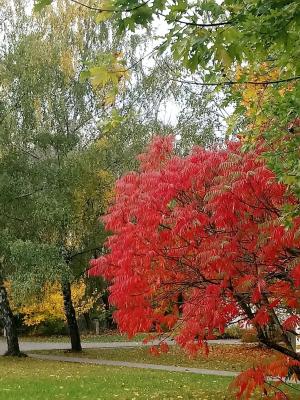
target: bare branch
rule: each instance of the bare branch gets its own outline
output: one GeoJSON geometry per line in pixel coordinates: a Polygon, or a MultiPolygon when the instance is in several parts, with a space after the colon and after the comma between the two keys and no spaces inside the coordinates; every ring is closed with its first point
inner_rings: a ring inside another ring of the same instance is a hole
{"type": "Polygon", "coordinates": [[[206,82],[192,81],[176,79],[174,78],[169,78],[173,81],[179,82],[179,83],[195,85],[204,86],[224,86],[243,85],[247,84],[252,85],[258,85],[263,86],[281,83],[284,83],[299,80],[300,76],[296,76],[294,77],[286,78],[282,79],[266,81],[236,81],[206,82]]]}
{"type": "Polygon", "coordinates": [[[128,12],[136,10],[146,5],[149,1],[149,0],[146,1],[134,7],[122,10],[110,9],[101,8],[92,6],[89,5],[77,0],[71,0],[72,2],[77,4],[90,10],[95,11],[99,13],[104,12],[128,12]]]}

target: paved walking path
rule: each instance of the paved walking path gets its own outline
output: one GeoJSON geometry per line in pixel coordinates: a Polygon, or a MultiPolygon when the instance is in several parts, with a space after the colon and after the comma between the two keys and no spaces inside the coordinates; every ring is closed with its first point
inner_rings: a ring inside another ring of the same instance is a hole
{"type": "Polygon", "coordinates": [[[184,372],[205,375],[225,376],[230,377],[234,377],[238,375],[237,372],[218,370],[213,370],[196,368],[184,367],[168,365],[150,364],[130,362],[120,361],[116,361],[100,359],[95,359],[75,357],[68,357],[47,355],[33,354],[29,354],[28,353],[29,357],[41,360],[48,360],[55,361],[76,363],[98,365],[113,366],[135,368],[156,370],[160,370],[172,372],[184,372]]]}
{"type": "MultiPolygon", "coordinates": [[[[70,348],[70,342],[30,342],[20,340],[20,347],[21,351],[26,352],[34,351],[39,350],[66,350],[70,348]]],[[[150,346],[160,343],[156,340],[145,344],[141,342],[132,341],[128,342],[82,342],[82,346],[84,349],[111,348],[128,348],[146,346],[150,346]]],[[[228,345],[234,345],[241,344],[240,340],[227,339],[225,340],[213,340],[207,341],[211,344],[228,345]]],[[[4,354],[7,348],[6,345],[6,341],[2,338],[0,338],[0,355],[4,354]]],[[[174,341],[166,341],[170,345],[175,345],[174,341]]]]}
{"type": "MultiPolygon", "coordinates": [[[[136,368],[154,370],[159,370],[171,372],[179,372],[192,373],[202,375],[208,375],[230,377],[236,377],[239,373],[237,372],[221,370],[215,370],[167,365],[142,363],[96,359],[76,357],[72,357],[49,355],[37,354],[29,353],[28,356],[35,359],[44,360],[85,364],[95,365],[116,366],[121,367],[136,368]]],[[[67,343],[35,342],[24,342],[20,341],[20,347],[22,351],[43,350],[52,350],[66,349],[69,347],[67,343]]],[[[90,342],[82,343],[83,348],[127,348],[141,346],[149,346],[159,342],[155,341],[146,345],[141,342],[112,342],[108,343],[104,342],[90,342]]],[[[210,344],[230,345],[242,344],[240,340],[210,340],[210,344]]],[[[4,340],[0,337],[0,355],[4,353],[6,349],[6,345],[4,340]]],[[[169,341],[169,344],[174,345],[174,341],[169,341]]],[[[296,383],[291,381],[287,381],[287,383],[296,383]]],[[[276,377],[270,380],[277,380],[276,377]]],[[[297,383],[300,384],[299,380],[297,383]]]]}
{"type": "MultiPolygon", "coordinates": [[[[222,370],[215,370],[196,368],[188,367],[184,367],[169,365],[154,364],[118,361],[109,360],[101,359],[95,359],[75,357],[54,356],[50,355],[34,354],[29,353],[28,355],[29,357],[41,360],[46,360],[64,362],[76,363],[94,365],[114,366],[121,367],[135,368],[153,370],[159,370],[171,372],[181,372],[197,374],[202,375],[207,375],[229,377],[236,377],[241,372],[237,372],[222,370]]],[[[284,381],[289,384],[300,384],[300,381],[288,380],[284,381]]],[[[274,377],[268,379],[271,381],[278,381],[278,378],[274,377]]]]}

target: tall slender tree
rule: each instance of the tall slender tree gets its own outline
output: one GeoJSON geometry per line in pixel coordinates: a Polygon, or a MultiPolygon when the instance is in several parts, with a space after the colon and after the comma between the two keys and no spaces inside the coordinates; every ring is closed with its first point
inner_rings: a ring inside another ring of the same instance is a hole
{"type": "MultiPolygon", "coordinates": [[[[104,47],[95,46],[90,37],[82,34],[83,26],[90,24],[90,19],[78,14],[70,7],[57,13],[53,10],[36,20],[26,14],[24,3],[19,2],[17,8],[11,11],[11,26],[7,27],[7,35],[2,48],[1,65],[2,86],[1,91],[3,106],[1,125],[1,232],[4,239],[1,268],[2,279],[12,279],[13,285],[19,287],[19,294],[37,289],[44,280],[60,278],[64,297],[65,310],[73,350],[81,350],[79,333],[74,308],[72,303],[70,282],[76,255],[89,251],[91,257],[93,249],[77,226],[80,214],[75,197],[82,184],[81,179],[93,179],[101,170],[100,165],[104,159],[102,146],[88,147],[98,137],[97,122],[104,110],[96,105],[105,95],[100,86],[94,89],[88,81],[80,81],[81,63],[107,47],[107,31],[102,31],[104,47]]],[[[5,295],[5,288],[1,284],[1,308],[7,328],[12,324],[9,319],[11,315],[5,295]]],[[[107,175],[98,181],[98,205],[107,189],[107,175]]],[[[103,203],[88,223],[95,234],[97,216],[103,203]]],[[[16,342],[15,347],[11,354],[19,353],[16,342]]],[[[6,329],[9,335],[12,330],[6,329]]],[[[9,336],[8,342],[13,342],[9,336]]]]}
{"type": "Polygon", "coordinates": [[[171,79],[174,70],[179,72],[180,68],[165,55],[151,60],[152,66],[148,66],[141,54],[148,47],[153,45],[147,38],[129,34],[119,43],[113,27],[109,23],[99,26],[88,10],[68,1],[58,1],[56,7],[48,8],[40,14],[30,15],[24,1],[18,0],[11,9],[9,1],[0,9],[5,18],[5,39],[2,44],[0,65],[2,106],[0,118],[1,185],[0,198],[2,212],[0,216],[2,241],[1,255],[3,280],[10,279],[19,296],[38,290],[45,281],[60,279],[73,350],[81,350],[80,339],[70,289],[70,280],[84,273],[89,258],[98,256],[105,236],[97,221],[109,198],[108,194],[113,178],[137,165],[135,158],[154,133],[177,132],[185,146],[178,151],[186,151],[192,142],[209,145],[215,141],[214,130],[219,124],[216,108],[210,113],[209,91],[201,91],[202,102],[194,101],[201,92],[188,90],[185,86],[171,79]],[[178,122],[174,114],[170,121],[163,117],[166,103],[175,104],[182,118],[178,122]],[[119,60],[126,59],[126,69],[119,60]]]}

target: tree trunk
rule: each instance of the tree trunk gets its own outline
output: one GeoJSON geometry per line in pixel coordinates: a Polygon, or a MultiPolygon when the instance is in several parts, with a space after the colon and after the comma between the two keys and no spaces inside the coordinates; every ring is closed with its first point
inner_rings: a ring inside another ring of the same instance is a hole
{"type": "Polygon", "coordinates": [[[88,312],[87,312],[83,313],[83,315],[85,320],[86,328],[88,332],[91,332],[92,328],[92,324],[90,316],[88,312]]]}
{"type": "Polygon", "coordinates": [[[7,344],[8,349],[5,355],[8,356],[15,356],[19,357],[26,355],[20,351],[17,331],[14,317],[11,309],[9,303],[7,292],[2,279],[0,277],[0,316],[3,321],[6,334],[7,344]]]}
{"type": "Polygon", "coordinates": [[[299,382],[300,380],[300,368],[299,366],[295,366],[291,368],[291,372],[295,374],[299,382]]]}
{"type": "Polygon", "coordinates": [[[71,341],[71,351],[82,351],[81,342],[77,321],[74,307],[72,302],[71,291],[71,287],[69,281],[62,281],[62,290],[64,302],[64,308],[71,341]]]}
{"type": "Polygon", "coordinates": [[[106,328],[111,329],[112,329],[116,328],[116,324],[115,324],[112,316],[110,312],[110,304],[108,298],[109,298],[109,294],[108,290],[106,290],[101,297],[102,300],[104,304],[105,310],[105,316],[106,314],[105,320],[106,324],[106,328]]]}

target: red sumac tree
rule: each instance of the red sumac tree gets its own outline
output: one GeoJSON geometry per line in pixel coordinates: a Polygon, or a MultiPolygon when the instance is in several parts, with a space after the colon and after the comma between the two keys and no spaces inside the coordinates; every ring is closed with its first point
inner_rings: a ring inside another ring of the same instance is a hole
{"type": "MultiPolygon", "coordinates": [[[[273,374],[282,378],[292,373],[300,378],[300,357],[291,346],[289,335],[300,322],[299,312],[300,302],[300,219],[296,216],[290,229],[286,229],[281,209],[287,204],[295,204],[297,200],[290,195],[287,187],[276,180],[274,175],[266,166],[260,156],[261,148],[244,154],[239,143],[229,143],[226,149],[214,151],[196,148],[186,157],[175,156],[173,148],[173,137],[156,137],[146,153],[140,156],[140,170],[126,175],[117,182],[115,200],[104,219],[107,229],[113,232],[107,242],[108,254],[92,261],[90,275],[104,275],[110,282],[110,301],[116,307],[115,318],[121,330],[131,335],[153,329],[160,333],[167,329],[173,331],[176,341],[190,352],[195,351],[234,320],[251,324],[256,330],[261,343],[281,353],[282,361],[248,370],[237,380],[239,387],[238,395],[249,397],[257,385],[267,392],[266,376],[273,374]]],[[[276,399],[283,395],[279,390],[276,399]]]]}

